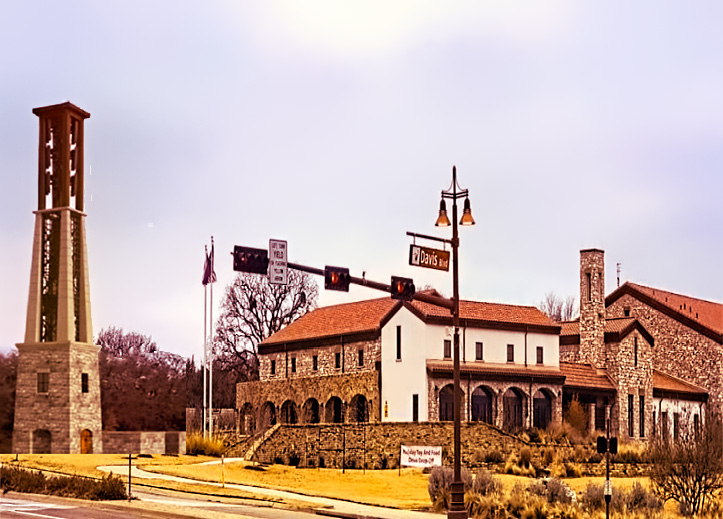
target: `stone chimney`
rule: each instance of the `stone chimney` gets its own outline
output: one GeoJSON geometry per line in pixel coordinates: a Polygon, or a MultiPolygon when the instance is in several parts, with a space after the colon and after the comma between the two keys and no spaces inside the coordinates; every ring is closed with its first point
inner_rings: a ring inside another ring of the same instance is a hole
{"type": "Polygon", "coordinates": [[[604,292],[605,288],[604,275],[604,251],[597,249],[586,249],[580,251],[580,354],[584,362],[591,363],[600,368],[604,368],[606,361],[604,336],[605,322],[605,307],[604,292]]]}

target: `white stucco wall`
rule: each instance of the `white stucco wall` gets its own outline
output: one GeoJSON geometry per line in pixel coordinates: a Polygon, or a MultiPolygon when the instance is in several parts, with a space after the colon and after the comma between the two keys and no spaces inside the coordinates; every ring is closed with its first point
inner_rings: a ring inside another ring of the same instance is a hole
{"type": "MultiPolygon", "coordinates": [[[[428,421],[428,386],[426,364],[427,359],[443,360],[444,356],[444,340],[453,341],[453,330],[452,326],[427,325],[403,306],[381,330],[382,379],[381,398],[382,421],[411,421],[413,417],[412,407],[413,395],[417,393],[419,401],[419,421],[428,421]],[[401,326],[402,360],[396,359],[397,326],[401,326]]],[[[460,327],[460,344],[461,362],[478,363],[475,359],[477,341],[484,344],[484,356],[481,362],[507,364],[507,344],[513,344],[515,351],[514,365],[525,366],[525,335],[527,346],[527,365],[536,367],[536,353],[538,345],[543,347],[543,367],[559,368],[559,336],[555,334],[527,333],[523,331],[511,331],[460,327]]]]}
{"type": "Polygon", "coordinates": [[[403,306],[382,329],[381,334],[382,378],[381,399],[382,421],[412,421],[412,395],[417,394],[419,399],[419,421],[428,421],[426,357],[425,336],[425,324],[403,306]],[[397,360],[397,326],[401,326],[401,360],[397,360]]]}
{"type": "Polygon", "coordinates": [[[681,435],[687,430],[692,431],[695,415],[699,415],[699,422],[701,427],[705,418],[704,413],[705,403],[667,398],[659,398],[657,397],[653,399],[653,410],[655,414],[656,425],[655,426],[656,435],[661,435],[663,425],[661,419],[663,413],[667,412],[668,424],[668,434],[671,439],[674,435],[674,414],[678,412],[680,423],[681,435]]]}

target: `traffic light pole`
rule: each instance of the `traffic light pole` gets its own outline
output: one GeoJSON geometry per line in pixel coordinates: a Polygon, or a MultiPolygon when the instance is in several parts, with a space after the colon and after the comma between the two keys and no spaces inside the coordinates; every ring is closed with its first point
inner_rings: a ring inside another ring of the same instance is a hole
{"type": "MultiPolygon", "coordinates": [[[[454,307],[454,300],[426,293],[418,293],[414,292],[413,299],[443,307],[452,310],[454,307]]],[[[352,284],[363,286],[388,293],[390,293],[392,288],[390,284],[386,284],[367,279],[366,277],[361,278],[350,276],[348,281],[352,284]]],[[[319,268],[293,263],[288,263],[287,268],[322,276],[325,274],[325,270],[319,268]]]]}

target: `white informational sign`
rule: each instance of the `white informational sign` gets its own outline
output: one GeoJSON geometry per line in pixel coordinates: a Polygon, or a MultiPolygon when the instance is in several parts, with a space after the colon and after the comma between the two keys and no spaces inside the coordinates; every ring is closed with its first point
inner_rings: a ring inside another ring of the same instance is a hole
{"type": "Polygon", "coordinates": [[[287,283],[288,276],[287,261],[287,242],[283,240],[274,240],[272,238],[269,242],[269,266],[268,270],[269,284],[286,285],[287,283]]]}
{"type": "Polygon", "coordinates": [[[612,487],[611,480],[606,479],[604,483],[604,495],[609,496],[613,495],[612,494],[612,487]]]}
{"type": "Polygon", "coordinates": [[[421,467],[442,466],[442,446],[409,446],[401,445],[401,452],[400,465],[405,466],[421,467]]]}

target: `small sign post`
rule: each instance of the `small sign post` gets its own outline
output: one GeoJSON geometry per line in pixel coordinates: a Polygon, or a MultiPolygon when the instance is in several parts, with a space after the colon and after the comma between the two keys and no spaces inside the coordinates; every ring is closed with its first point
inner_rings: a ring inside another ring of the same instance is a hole
{"type": "Polygon", "coordinates": [[[269,239],[269,264],[268,275],[270,284],[282,285],[286,285],[288,280],[287,255],[287,241],[269,239]]]}
{"type": "Polygon", "coordinates": [[[435,249],[412,244],[410,245],[409,262],[410,265],[438,270],[449,271],[450,257],[450,252],[445,250],[435,249]]]}

